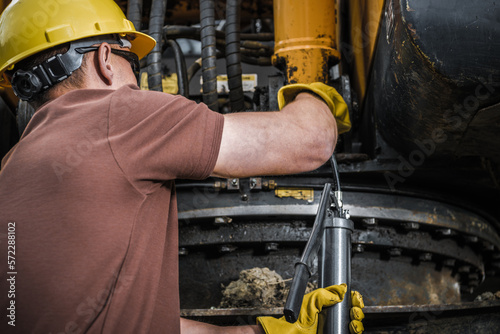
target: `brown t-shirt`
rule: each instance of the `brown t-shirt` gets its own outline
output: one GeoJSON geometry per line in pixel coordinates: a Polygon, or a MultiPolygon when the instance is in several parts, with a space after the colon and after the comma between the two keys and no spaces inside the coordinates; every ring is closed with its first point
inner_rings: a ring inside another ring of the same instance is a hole
{"type": "Polygon", "coordinates": [[[182,97],[162,93],[141,91],[131,84],[118,90],[75,90],[45,105],[36,112],[19,142],[3,160],[0,175],[0,296],[0,332],[41,333],[179,333],[178,253],[176,200],[173,180],[177,178],[200,179],[208,177],[213,170],[219,151],[224,117],[211,111],[204,104],[197,104],[182,97]],[[15,228],[15,256],[8,258],[8,241],[15,228]],[[15,301],[15,327],[8,325],[11,305],[15,301]],[[12,269],[7,266],[12,258],[16,261],[12,269]],[[14,288],[14,296],[8,294],[14,288]]]}

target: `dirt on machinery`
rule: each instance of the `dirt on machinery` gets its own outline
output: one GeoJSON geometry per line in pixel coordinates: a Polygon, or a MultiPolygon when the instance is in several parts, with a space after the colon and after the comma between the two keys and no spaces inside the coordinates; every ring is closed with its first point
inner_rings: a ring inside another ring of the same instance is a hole
{"type": "Polygon", "coordinates": [[[495,292],[497,293],[489,292],[485,292],[475,298],[475,301],[483,301],[496,300],[500,300],[500,291],[495,292]]]}
{"type": "MultiPolygon", "coordinates": [[[[274,271],[267,268],[252,268],[240,272],[239,279],[230,283],[227,287],[223,287],[223,297],[219,307],[224,308],[260,307],[264,308],[283,307],[286,301],[291,281],[291,279],[284,280],[279,274],[274,271]]],[[[306,294],[316,288],[312,283],[308,283],[306,294]]]]}

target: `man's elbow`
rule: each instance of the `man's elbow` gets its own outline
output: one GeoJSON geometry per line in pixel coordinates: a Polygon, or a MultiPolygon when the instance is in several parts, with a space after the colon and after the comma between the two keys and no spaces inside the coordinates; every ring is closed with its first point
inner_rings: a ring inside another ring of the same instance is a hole
{"type": "Polygon", "coordinates": [[[323,150],[320,151],[322,152],[318,152],[318,156],[315,169],[318,168],[328,161],[332,155],[334,151],[336,142],[336,138],[334,141],[332,138],[332,141],[327,143],[323,146],[323,150]]]}
{"type": "Polygon", "coordinates": [[[314,153],[310,158],[308,165],[308,170],[313,170],[318,168],[328,161],[332,155],[336,146],[337,140],[337,131],[336,127],[332,127],[334,128],[325,129],[325,131],[322,131],[320,136],[317,136],[317,138],[312,145],[311,153],[314,152],[314,153]]]}

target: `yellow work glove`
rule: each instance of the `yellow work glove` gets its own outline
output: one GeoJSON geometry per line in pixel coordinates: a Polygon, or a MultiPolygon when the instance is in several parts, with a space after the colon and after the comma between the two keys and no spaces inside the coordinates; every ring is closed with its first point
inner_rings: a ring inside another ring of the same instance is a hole
{"type": "Polygon", "coordinates": [[[349,325],[349,329],[351,334],[359,334],[364,331],[364,327],[361,321],[364,319],[364,314],[361,308],[364,308],[364,304],[362,296],[359,292],[355,291],[351,291],[351,306],[350,315],[351,321],[349,325]]]}
{"type": "Polygon", "coordinates": [[[350,130],[351,126],[348,109],[346,104],[341,95],[332,87],[319,82],[308,84],[292,84],[284,86],[280,89],[277,97],[280,111],[285,105],[294,100],[297,94],[304,91],[310,91],[321,97],[331,110],[336,120],[339,134],[341,134],[350,130]]]}
{"type": "MultiPolygon", "coordinates": [[[[348,286],[344,284],[341,284],[315,290],[304,296],[298,320],[293,324],[286,321],[284,317],[277,319],[273,317],[258,317],[257,321],[262,327],[267,334],[316,334],[318,326],[320,314],[323,308],[331,306],[342,301],[348,286]]],[[[352,299],[351,318],[352,320],[349,326],[350,332],[354,334],[362,333],[364,329],[361,320],[365,317],[361,309],[364,307],[361,295],[357,292],[351,292],[352,299]]]]}

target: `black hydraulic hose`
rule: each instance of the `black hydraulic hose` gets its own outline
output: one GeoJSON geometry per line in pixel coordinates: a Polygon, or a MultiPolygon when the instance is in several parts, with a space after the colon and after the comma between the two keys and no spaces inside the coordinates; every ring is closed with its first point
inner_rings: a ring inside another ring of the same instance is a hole
{"type": "Polygon", "coordinates": [[[241,0],[227,0],[226,5],[226,34],[225,39],[226,43],[226,47],[225,51],[226,55],[226,63],[231,111],[240,111],[244,109],[244,99],[242,83],[241,52],[240,54],[240,12],[241,0]]]}
{"type": "Polygon", "coordinates": [[[130,0],[128,1],[127,14],[128,18],[133,24],[136,30],[139,31],[141,30],[142,8],[142,5],[143,1],[141,0],[130,0]]]}
{"type": "Polygon", "coordinates": [[[147,60],[148,70],[148,82],[149,90],[162,91],[162,62],[161,64],[162,56],[162,34],[167,3],[167,0],[153,0],[151,7],[151,10],[149,26],[149,35],[155,39],[157,43],[153,50],[149,53],[147,60]]]}
{"type": "Polygon", "coordinates": [[[242,33],[240,36],[242,40],[246,40],[263,41],[274,41],[274,34],[272,33],[242,33]]]}
{"type": "Polygon", "coordinates": [[[242,56],[242,62],[245,63],[254,65],[265,66],[271,66],[272,64],[271,58],[269,57],[260,57],[258,58],[250,57],[243,55],[242,56]]]}
{"type": "MultiPolygon", "coordinates": [[[[164,27],[164,34],[166,34],[166,38],[183,38],[194,39],[199,40],[200,32],[201,28],[195,27],[184,26],[174,25],[168,25],[164,27]]],[[[274,33],[240,33],[240,40],[259,41],[274,41],[274,33]]],[[[221,39],[225,39],[225,33],[220,30],[216,30],[216,38],[221,39]]]]}
{"type": "MultiPolygon", "coordinates": [[[[198,58],[200,59],[195,60],[191,66],[187,69],[188,83],[191,82],[191,81],[194,76],[202,66],[202,58],[198,58]]],[[[216,56],[217,59],[219,59],[223,58],[223,54],[221,52],[217,51],[216,56]]]]}
{"type": "MultiPolygon", "coordinates": [[[[200,40],[201,28],[197,27],[182,26],[176,25],[168,25],[162,28],[166,38],[171,39],[182,38],[186,38],[191,39],[200,40]]],[[[225,39],[225,33],[219,30],[215,30],[216,38],[219,39],[225,39]]]]}
{"type": "Polygon", "coordinates": [[[175,40],[167,40],[168,47],[171,47],[174,53],[174,57],[175,61],[177,77],[178,87],[179,94],[185,97],[189,97],[189,85],[187,69],[185,58],[179,45],[175,40]]]}
{"type": "Polygon", "coordinates": [[[331,158],[330,156],[330,161],[333,173],[335,186],[337,192],[339,192],[341,191],[340,184],[340,179],[339,175],[337,162],[335,156],[335,154],[332,154],[331,158]]]}
{"type": "MultiPolygon", "coordinates": [[[[259,41],[268,41],[270,37],[273,37],[273,34],[267,33],[261,33],[259,34],[240,34],[241,47],[249,49],[263,49],[266,53],[270,53],[272,55],[274,51],[273,47],[262,43],[259,41]]],[[[185,38],[189,39],[200,40],[200,28],[194,27],[178,26],[173,25],[169,26],[165,26],[163,30],[164,35],[165,39],[172,39],[185,38]]],[[[217,43],[225,46],[226,43],[225,40],[226,33],[220,30],[216,30],[216,39],[217,43]]]]}
{"type": "Polygon", "coordinates": [[[200,0],[200,14],[201,32],[200,30],[202,49],[202,68],[203,86],[203,101],[211,110],[218,111],[217,77],[216,66],[216,40],[215,17],[215,5],[214,0],[200,0]]]}

